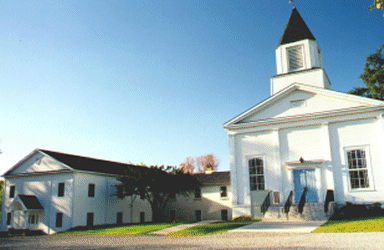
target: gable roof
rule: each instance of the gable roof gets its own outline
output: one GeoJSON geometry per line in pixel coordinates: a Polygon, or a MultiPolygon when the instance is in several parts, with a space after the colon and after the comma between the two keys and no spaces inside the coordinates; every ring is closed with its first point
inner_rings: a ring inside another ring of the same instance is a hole
{"type": "Polygon", "coordinates": [[[203,185],[215,185],[226,184],[230,184],[230,172],[228,171],[221,171],[219,172],[213,172],[209,174],[205,173],[198,173],[194,174],[200,181],[203,185]]]}
{"type": "Polygon", "coordinates": [[[272,105],[278,101],[281,100],[293,92],[299,90],[309,92],[315,94],[319,94],[331,97],[336,98],[347,100],[356,103],[356,106],[363,107],[361,106],[370,107],[384,107],[384,102],[382,101],[350,94],[322,88],[312,86],[299,83],[293,83],[284,89],[280,91],[274,95],[268,98],[237,116],[227,122],[222,126],[225,128],[231,128],[232,126],[236,127],[236,125],[240,123],[249,117],[272,105]]]}
{"type": "Polygon", "coordinates": [[[295,7],[293,7],[291,14],[285,28],[282,36],[277,46],[298,41],[301,40],[308,39],[312,40],[316,40],[315,38],[304,21],[299,13],[295,7]]]}
{"type": "Polygon", "coordinates": [[[19,199],[23,204],[27,210],[41,210],[45,209],[43,207],[35,195],[18,195],[19,199]]]}
{"type": "Polygon", "coordinates": [[[40,149],[39,151],[51,157],[75,170],[89,171],[94,172],[110,174],[123,174],[126,167],[141,167],[135,165],[116,162],[98,159],[71,154],[67,154],[63,153],[40,149]]]}

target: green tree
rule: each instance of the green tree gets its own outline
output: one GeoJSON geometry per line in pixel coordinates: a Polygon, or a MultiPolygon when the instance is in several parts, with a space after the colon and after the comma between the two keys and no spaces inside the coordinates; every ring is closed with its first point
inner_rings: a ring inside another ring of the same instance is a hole
{"type": "Polygon", "coordinates": [[[375,8],[378,9],[384,9],[384,0],[374,0],[373,4],[370,6],[369,5],[369,10],[371,10],[375,8]]]}
{"type": "Polygon", "coordinates": [[[364,81],[365,87],[355,87],[348,93],[363,96],[375,99],[384,100],[384,59],[382,53],[383,48],[384,50],[384,43],[376,52],[367,56],[366,61],[364,68],[364,72],[358,76],[364,81]]]}
{"type": "Polygon", "coordinates": [[[164,211],[169,200],[174,195],[180,195],[187,196],[193,193],[200,185],[199,180],[194,176],[192,174],[186,173],[182,170],[175,167],[155,166],[149,167],[127,167],[124,174],[116,179],[122,184],[117,186],[120,197],[131,196],[129,197],[136,196],[148,201],[151,207],[152,213],[152,221],[157,222],[162,221],[164,211]]]}

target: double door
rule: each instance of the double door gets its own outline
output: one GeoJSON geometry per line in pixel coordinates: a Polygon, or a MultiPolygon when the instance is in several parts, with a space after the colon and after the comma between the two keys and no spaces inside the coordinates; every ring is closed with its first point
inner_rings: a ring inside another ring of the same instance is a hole
{"type": "Polygon", "coordinates": [[[305,187],[307,188],[306,198],[306,202],[318,202],[318,195],[316,181],[315,169],[301,169],[297,170],[293,170],[294,180],[295,202],[299,203],[302,194],[305,187]]]}

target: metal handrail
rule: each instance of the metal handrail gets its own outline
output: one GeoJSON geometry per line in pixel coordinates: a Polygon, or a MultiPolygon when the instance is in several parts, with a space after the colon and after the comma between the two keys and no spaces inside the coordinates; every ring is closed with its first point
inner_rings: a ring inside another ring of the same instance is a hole
{"type": "Polygon", "coordinates": [[[329,209],[329,203],[334,201],[334,191],[330,189],[328,189],[326,193],[325,201],[324,206],[324,212],[327,213],[329,209]]]}
{"type": "Polygon", "coordinates": [[[298,206],[298,211],[301,215],[302,214],[304,206],[305,206],[306,200],[307,187],[304,187],[302,194],[300,198],[300,200],[298,206]]]}
{"type": "Polygon", "coordinates": [[[290,208],[292,204],[293,191],[291,190],[285,203],[284,207],[284,211],[287,215],[289,212],[290,208]]]}
{"type": "Polygon", "coordinates": [[[271,202],[270,199],[271,201],[270,195],[272,192],[273,191],[269,191],[264,200],[261,206],[261,208],[260,208],[262,213],[265,214],[270,206],[271,206],[271,202]]]}

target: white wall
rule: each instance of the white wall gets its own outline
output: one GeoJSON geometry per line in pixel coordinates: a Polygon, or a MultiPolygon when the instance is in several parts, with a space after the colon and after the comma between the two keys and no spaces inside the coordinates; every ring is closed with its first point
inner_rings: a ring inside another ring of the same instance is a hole
{"type": "Polygon", "coordinates": [[[2,212],[1,227],[0,231],[7,231],[6,220],[6,213],[10,212],[10,205],[19,194],[30,195],[34,195],[37,197],[44,209],[42,214],[39,213],[39,224],[33,227],[40,230],[42,230],[47,233],[54,233],[55,231],[66,230],[70,228],[72,222],[70,218],[72,217],[72,212],[70,208],[72,203],[72,195],[73,177],[72,173],[64,173],[60,174],[51,174],[27,176],[11,178],[5,178],[5,189],[2,212]],[[56,218],[56,213],[60,212],[63,213],[63,226],[60,228],[55,228],[56,218]],[[58,183],[63,182],[65,183],[65,192],[64,197],[57,197],[58,187],[58,183]],[[11,185],[15,185],[15,198],[9,198],[9,190],[11,185]]]}
{"type": "Polygon", "coordinates": [[[228,210],[228,219],[230,220],[232,217],[232,194],[230,185],[222,185],[227,187],[227,197],[220,197],[220,186],[205,186],[201,187],[201,199],[196,199],[193,193],[189,198],[177,194],[176,200],[170,200],[165,211],[164,216],[164,220],[169,220],[170,216],[170,211],[175,210],[177,220],[186,221],[195,221],[195,210],[201,210],[202,214],[202,220],[221,220],[221,210],[228,210]]]}

